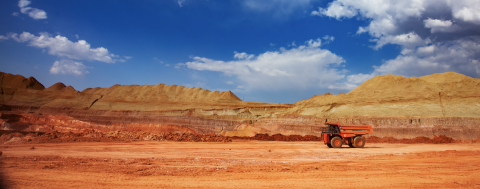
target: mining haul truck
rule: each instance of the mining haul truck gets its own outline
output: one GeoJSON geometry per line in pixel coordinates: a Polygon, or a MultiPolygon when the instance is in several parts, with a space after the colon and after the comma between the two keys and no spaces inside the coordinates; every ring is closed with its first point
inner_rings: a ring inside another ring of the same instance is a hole
{"type": "Polygon", "coordinates": [[[321,138],[324,142],[329,148],[340,148],[343,144],[347,144],[350,148],[360,148],[364,147],[365,143],[365,138],[362,136],[373,132],[372,126],[368,125],[342,125],[338,123],[332,123],[328,122],[323,124],[328,126],[322,128],[321,138]]]}

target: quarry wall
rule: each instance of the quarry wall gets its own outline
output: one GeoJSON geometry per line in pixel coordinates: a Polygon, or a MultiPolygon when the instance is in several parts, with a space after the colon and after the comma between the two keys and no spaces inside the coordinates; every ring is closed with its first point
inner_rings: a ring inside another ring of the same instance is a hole
{"type": "Polygon", "coordinates": [[[199,88],[188,88],[180,86],[157,85],[141,86],[126,86],[116,85],[109,88],[86,89],[80,92],[69,86],[59,83],[47,88],[34,79],[0,72],[0,129],[9,130],[44,132],[56,131],[63,132],[82,132],[86,130],[94,130],[102,132],[119,131],[137,131],[208,134],[220,134],[228,136],[253,136],[259,133],[293,135],[319,135],[324,122],[336,122],[346,125],[372,125],[374,133],[370,136],[403,138],[428,137],[443,135],[457,139],[480,139],[480,80],[454,73],[447,73],[419,78],[406,78],[399,76],[381,76],[371,79],[349,93],[317,95],[309,99],[290,104],[243,102],[231,92],[212,92],[199,88]]]}

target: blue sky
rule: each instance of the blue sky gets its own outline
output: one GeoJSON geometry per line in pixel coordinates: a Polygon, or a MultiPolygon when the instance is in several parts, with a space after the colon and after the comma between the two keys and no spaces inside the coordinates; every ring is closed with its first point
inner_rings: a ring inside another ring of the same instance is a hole
{"type": "Polygon", "coordinates": [[[403,1],[381,0],[191,0],[98,1],[29,0],[3,0],[0,4],[0,71],[34,77],[47,87],[57,82],[62,82],[80,91],[86,88],[109,87],[116,84],[127,85],[136,84],[140,85],[173,84],[222,91],[230,90],[246,101],[291,103],[328,92],[337,93],[349,91],[368,79],[378,75],[393,74],[409,77],[452,71],[478,78],[480,73],[480,2],[473,0],[407,0],[403,1]]]}

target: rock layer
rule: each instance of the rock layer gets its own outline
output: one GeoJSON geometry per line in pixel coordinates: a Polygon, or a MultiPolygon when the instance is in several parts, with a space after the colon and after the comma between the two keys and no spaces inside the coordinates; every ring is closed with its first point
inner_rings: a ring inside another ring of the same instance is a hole
{"type": "Polygon", "coordinates": [[[244,102],[230,91],[222,92],[172,85],[117,85],[107,88],[89,88],[80,92],[60,82],[46,88],[33,77],[28,78],[0,72],[0,123],[3,130],[79,132],[91,129],[106,133],[114,130],[208,134],[220,134],[228,136],[253,136],[258,133],[273,134],[280,133],[286,135],[311,135],[318,136],[325,121],[347,124],[365,124],[372,125],[374,129],[372,136],[404,138],[414,138],[420,136],[432,137],[436,135],[443,135],[459,139],[473,139],[480,138],[480,80],[455,73],[435,74],[418,78],[406,78],[401,76],[389,75],[378,76],[367,81],[349,93],[317,95],[309,99],[290,104],[244,102]]]}

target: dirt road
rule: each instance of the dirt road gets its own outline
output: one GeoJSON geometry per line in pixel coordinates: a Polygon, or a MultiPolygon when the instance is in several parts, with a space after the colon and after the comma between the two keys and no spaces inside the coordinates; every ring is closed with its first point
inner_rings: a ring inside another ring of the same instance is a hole
{"type": "Polygon", "coordinates": [[[340,149],[330,149],[318,142],[291,142],[237,141],[225,143],[164,142],[142,142],[72,143],[5,145],[0,146],[1,156],[1,171],[4,188],[323,188],[327,187],[344,188],[480,188],[480,144],[455,143],[451,144],[392,144],[372,143],[361,149],[344,148],[340,149]]]}

